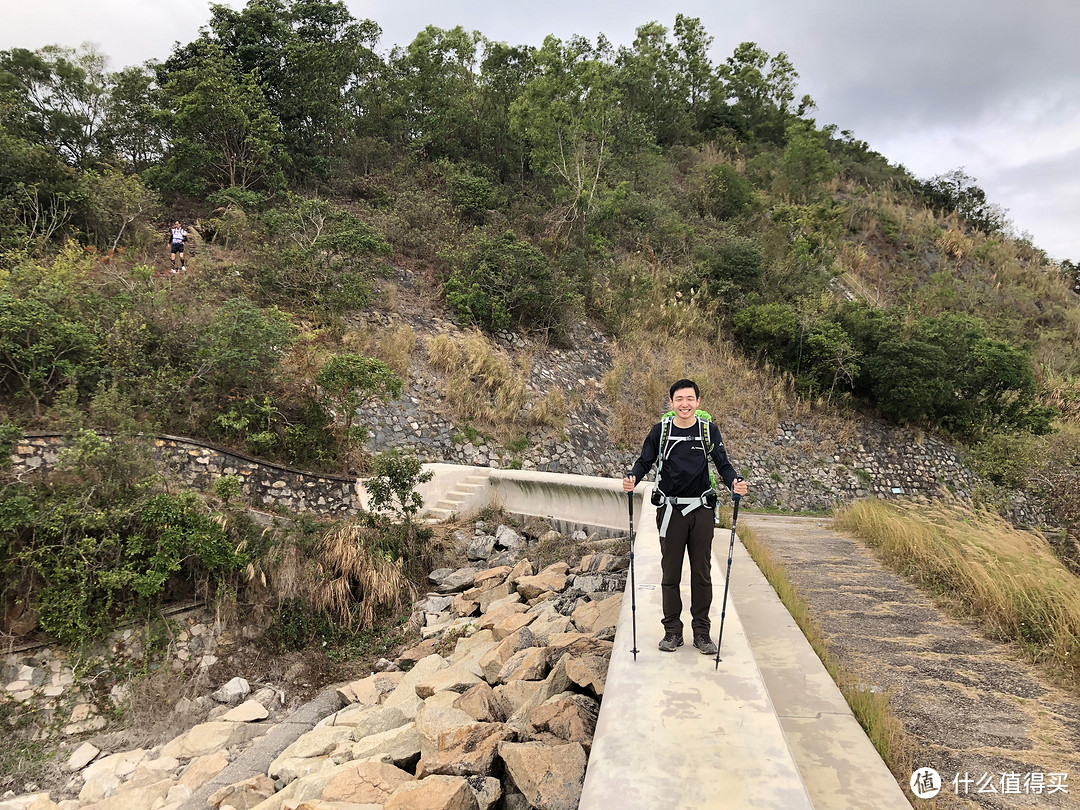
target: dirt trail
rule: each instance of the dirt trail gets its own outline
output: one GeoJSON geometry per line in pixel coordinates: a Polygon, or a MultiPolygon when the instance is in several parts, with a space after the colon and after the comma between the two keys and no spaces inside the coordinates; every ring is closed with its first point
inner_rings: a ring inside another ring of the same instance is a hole
{"type": "Polygon", "coordinates": [[[745,514],[739,523],[751,527],[785,569],[821,624],[835,655],[869,688],[883,689],[916,746],[914,766],[936,768],[944,783],[935,807],[1019,808],[1080,807],[1080,697],[1052,686],[1036,667],[1026,663],[1015,646],[990,641],[972,624],[947,616],[928,595],[886,567],[860,540],[835,532],[829,519],[745,514]],[[1067,784],[1068,793],[1051,789],[1054,781],[1067,784]],[[1041,794],[1032,791],[1041,774],[1044,781],[1041,794]],[[965,789],[964,773],[972,780],[965,789]]]}

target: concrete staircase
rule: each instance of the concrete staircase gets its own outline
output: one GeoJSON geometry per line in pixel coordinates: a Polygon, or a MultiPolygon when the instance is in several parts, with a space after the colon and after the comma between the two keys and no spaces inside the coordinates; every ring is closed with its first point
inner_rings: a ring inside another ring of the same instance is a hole
{"type": "Polygon", "coordinates": [[[433,506],[425,510],[425,515],[431,523],[441,521],[487,506],[490,501],[490,472],[486,470],[469,475],[463,480],[454,484],[433,506]]]}

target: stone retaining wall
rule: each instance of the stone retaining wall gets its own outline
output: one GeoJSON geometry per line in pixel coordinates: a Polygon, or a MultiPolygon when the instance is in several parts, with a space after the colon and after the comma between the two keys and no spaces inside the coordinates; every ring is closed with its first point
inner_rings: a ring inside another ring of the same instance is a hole
{"type": "MultiPolygon", "coordinates": [[[[781,423],[773,436],[742,435],[730,428],[726,441],[734,465],[748,479],[751,494],[745,503],[795,511],[823,510],[864,497],[922,496],[932,499],[952,496],[967,502],[983,480],[965,465],[958,449],[921,431],[864,421],[849,439],[843,440],[801,424],[781,423]]],[[[344,514],[357,508],[353,480],[340,476],[311,474],[263,461],[188,438],[164,435],[155,437],[155,454],[170,470],[195,489],[209,489],[216,478],[228,473],[239,477],[248,502],[257,507],[327,515],[344,514]]],[[[419,427],[424,415],[399,402],[386,406],[381,418],[394,428],[372,430],[368,449],[376,453],[393,447],[410,451],[426,463],[444,462],[497,468],[510,463],[492,448],[452,442],[450,425],[419,427]]],[[[638,455],[612,446],[601,449],[594,436],[587,445],[574,435],[558,445],[550,439],[520,453],[522,469],[613,477],[638,455]]],[[[57,433],[28,433],[12,457],[16,470],[26,471],[54,464],[64,439],[57,433]]],[[[1037,504],[1031,503],[1019,492],[1010,496],[1010,518],[1020,525],[1054,526],[1054,520],[1037,504]]]]}
{"type": "MultiPolygon", "coordinates": [[[[201,490],[210,490],[214,481],[224,475],[233,475],[239,478],[246,501],[255,507],[327,515],[343,514],[356,510],[355,479],[346,477],[305,472],[259,460],[249,456],[184,437],[163,435],[154,437],[154,455],[170,473],[179,477],[187,486],[201,490]]],[[[65,442],[62,434],[32,432],[16,445],[12,460],[16,472],[27,472],[54,465],[65,442]]]]}

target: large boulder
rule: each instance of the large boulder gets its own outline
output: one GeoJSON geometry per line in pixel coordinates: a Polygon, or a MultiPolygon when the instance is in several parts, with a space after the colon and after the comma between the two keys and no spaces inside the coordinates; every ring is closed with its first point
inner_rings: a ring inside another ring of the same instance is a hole
{"type": "Polygon", "coordinates": [[[265,775],[260,774],[229,786],[221,788],[210,796],[207,801],[210,807],[219,808],[226,806],[232,807],[236,810],[250,810],[270,797],[275,791],[275,785],[274,780],[265,775]]]}
{"type": "Polygon", "coordinates": [[[604,690],[609,661],[608,657],[593,655],[588,655],[580,657],[570,656],[565,657],[567,677],[575,684],[590,692],[598,698],[602,697],[604,690]]]}
{"type": "Polygon", "coordinates": [[[609,627],[617,626],[621,605],[622,598],[621,594],[616,594],[605,599],[579,604],[572,614],[573,623],[583,633],[592,634],[609,627]]]}
{"type": "Polygon", "coordinates": [[[519,651],[526,648],[536,646],[535,638],[527,626],[522,628],[503,639],[498,645],[490,650],[480,659],[479,664],[487,681],[491,684],[498,683],[498,677],[504,665],[519,651]]]}
{"type": "Polygon", "coordinates": [[[475,775],[491,776],[501,742],[517,739],[515,731],[502,723],[473,723],[442,732],[439,736],[436,748],[425,753],[417,767],[420,778],[433,774],[465,776],[475,775]]]}
{"type": "Polygon", "coordinates": [[[413,777],[404,771],[384,762],[363,761],[349,764],[330,778],[322,789],[321,798],[328,801],[351,802],[358,804],[385,804],[399,786],[413,781],[413,777]]]}
{"type": "Polygon", "coordinates": [[[384,810],[480,810],[476,796],[468,781],[464,777],[435,775],[400,786],[383,806],[384,810]]]}
{"type": "Polygon", "coordinates": [[[586,753],[590,752],[599,710],[599,703],[588,696],[566,692],[553,697],[529,712],[526,730],[529,736],[546,733],[565,742],[577,742],[585,749],[586,753]]]}
{"type": "Polygon", "coordinates": [[[416,695],[416,686],[430,677],[436,672],[447,667],[449,663],[438,654],[433,654],[423,658],[408,672],[404,674],[397,688],[384,699],[383,706],[399,709],[407,719],[414,719],[423,701],[416,695]]]}
{"type": "Polygon", "coordinates": [[[514,785],[527,799],[531,807],[540,810],[576,810],[579,804],[587,759],[584,749],[579,743],[551,746],[535,742],[525,743],[504,742],[499,745],[499,754],[514,785]]]}
{"type": "Polygon", "coordinates": [[[420,744],[421,756],[425,759],[430,758],[439,747],[439,740],[442,734],[462,726],[473,724],[475,720],[465,712],[459,709],[432,701],[426,701],[416,715],[416,728],[420,738],[420,744]]]}
{"type": "Polygon", "coordinates": [[[518,593],[526,600],[532,600],[547,592],[561,592],[566,586],[567,574],[569,567],[565,560],[548,566],[536,575],[523,577],[517,580],[516,587],[518,593]]]}
{"type": "Polygon", "coordinates": [[[415,722],[359,739],[352,747],[351,758],[356,760],[378,758],[404,770],[412,770],[420,756],[421,744],[415,722]]]}
{"type": "Polygon", "coordinates": [[[376,673],[365,678],[350,683],[346,686],[338,688],[338,692],[348,703],[361,704],[367,706],[376,705],[382,702],[386,696],[396,688],[404,677],[406,673],[399,671],[376,673]]]}
{"type": "Polygon", "coordinates": [[[478,722],[498,722],[504,719],[500,705],[491,686],[485,682],[481,682],[471,688],[454,701],[453,707],[465,712],[478,722]]]}
{"type": "Polygon", "coordinates": [[[540,681],[544,679],[550,670],[550,656],[548,647],[537,647],[522,649],[509,659],[499,672],[497,679],[500,684],[515,680],[523,680],[540,681]]]}
{"type": "Polygon", "coordinates": [[[463,591],[473,586],[476,576],[480,573],[480,569],[470,567],[458,569],[442,578],[438,585],[436,590],[441,594],[445,594],[463,591]]]}

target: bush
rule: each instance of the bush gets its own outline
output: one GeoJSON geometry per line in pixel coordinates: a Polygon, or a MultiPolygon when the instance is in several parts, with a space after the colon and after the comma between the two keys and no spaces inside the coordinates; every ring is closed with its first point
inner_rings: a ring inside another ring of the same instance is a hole
{"type": "Polygon", "coordinates": [[[356,216],[325,200],[303,198],[290,195],[284,206],[267,212],[263,217],[271,241],[261,255],[254,272],[256,282],[265,295],[273,300],[339,313],[362,307],[370,300],[370,283],[380,270],[377,258],[391,254],[391,248],[384,238],[356,216]]]}
{"type": "Polygon", "coordinates": [[[473,219],[479,221],[484,213],[491,207],[493,199],[493,189],[491,184],[487,179],[470,174],[459,174],[449,177],[446,182],[450,193],[451,203],[464,215],[473,219]]]}
{"type": "Polygon", "coordinates": [[[133,439],[121,437],[108,441],[88,431],[76,435],[56,468],[35,484],[11,483],[0,495],[0,537],[6,538],[1,552],[8,563],[3,572],[3,592],[21,598],[28,597],[45,631],[65,644],[78,645],[100,638],[122,618],[153,609],[166,595],[174,579],[187,579],[189,588],[219,582],[248,564],[247,555],[236,551],[236,541],[194,493],[166,494],[161,492],[145,447],[133,439]]]}
{"type": "Polygon", "coordinates": [[[750,182],[741,176],[731,164],[721,163],[710,168],[706,174],[704,193],[704,208],[706,212],[719,219],[731,219],[743,213],[749,206],[752,198],[750,182]]]}
{"type": "Polygon", "coordinates": [[[461,249],[444,254],[453,268],[443,284],[444,296],[464,325],[477,324],[492,331],[517,327],[562,332],[581,314],[582,298],[573,282],[558,271],[537,247],[516,238],[512,232],[507,231],[495,237],[479,231],[461,249]]]}

